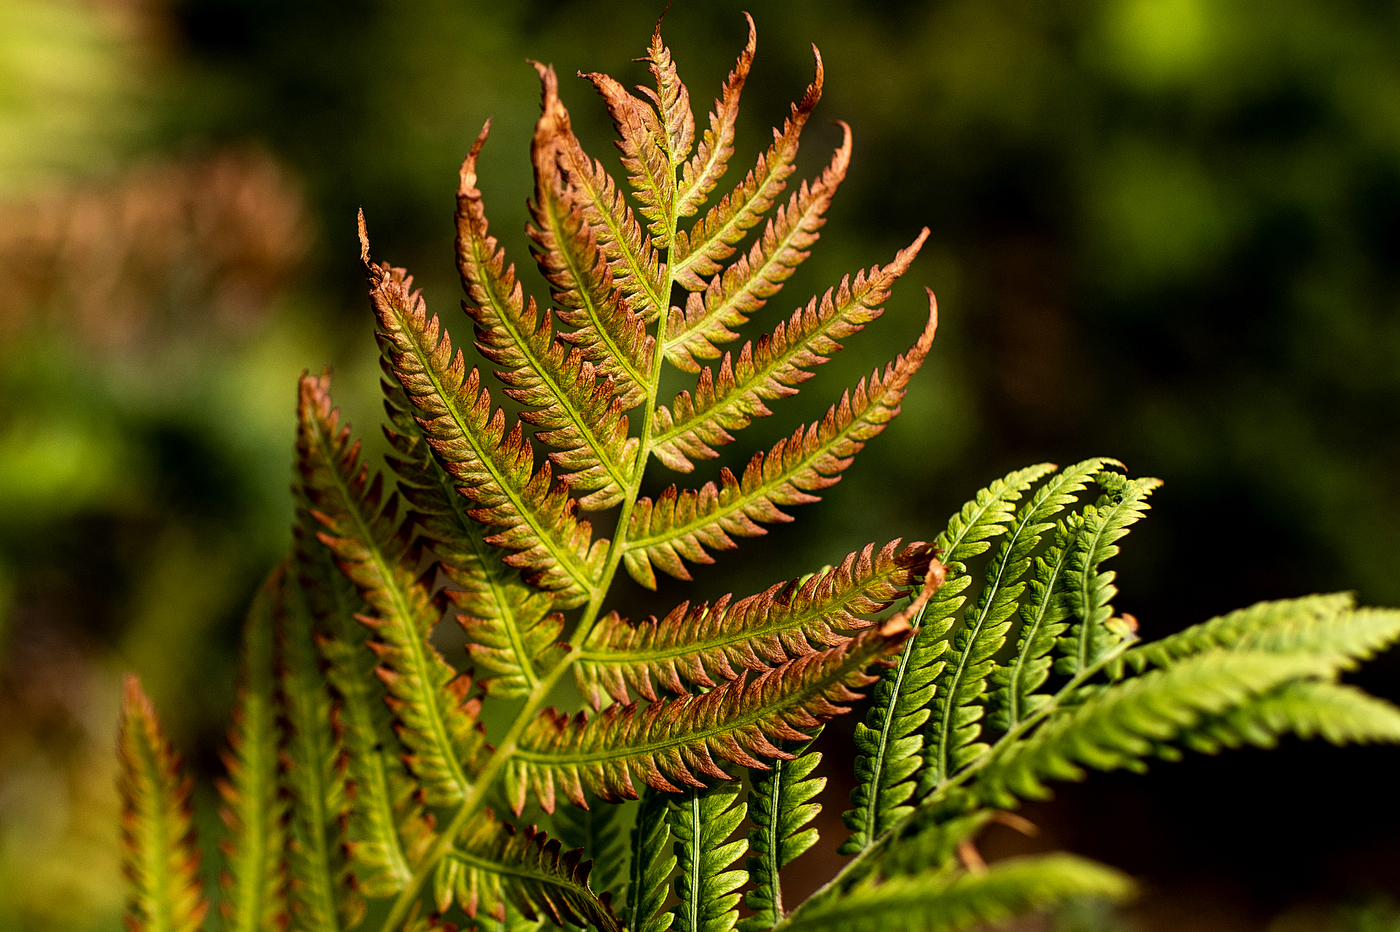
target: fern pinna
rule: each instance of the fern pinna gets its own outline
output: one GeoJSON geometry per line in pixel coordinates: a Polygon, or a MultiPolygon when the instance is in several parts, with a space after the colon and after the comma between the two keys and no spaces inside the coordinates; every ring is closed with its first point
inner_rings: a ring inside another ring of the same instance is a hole
{"type": "MultiPolygon", "coordinates": [[[[802,131],[822,95],[822,67],[753,167],[723,198],[713,195],[731,160],[739,101],[756,47],[751,36],[700,131],[659,27],[644,58],[655,82],[636,96],[605,74],[584,75],[602,97],[620,136],[622,185],[575,138],[551,68],[538,65],[544,101],[530,149],[536,179],[528,231],[549,301],[529,297],[488,225],[476,171],[486,128],[462,164],[457,199],[457,258],[477,350],[501,385],[470,364],[403,271],[372,261],[362,219],[362,254],[384,371],[388,472],[373,470],[332,404],[330,376],[304,376],[299,384],[293,545],[249,613],[242,681],[230,741],[219,913],[228,929],[533,929],[546,922],[633,932],[958,930],[1080,896],[1123,897],[1132,885],[1112,869],[1062,853],[983,864],[972,844],[991,818],[1088,769],[1143,768],[1151,759],[1315,733],[1335,742],[1400,739],[1400,711],[1337,680],[1341,672],[1400,637],[1400,612],[1358,609],[1346,595],[1260,605],[1143,646],[1131,617],[1115,614],[1112,558],[1157,485],[1106,459],[1018,470],[977,493],[931,542],[871,544],[816,573],[742,597],[679,605],[639,621],[607,609],[618,570],[655,589],[657,571],[678,578],[818,497],[895,415],[935,336],[936,306],[911,348],[835,399],[824,415],[711,482],[639,494],[651,462],[685,475],[797,387],[880,312],[928,233],[881,264],[842,279],[736,349],[733,344],[807,256],[852,156],[849,129],[824,171],[786,196],[802,131]],[[803,903],[784,893],[783,867],[814,844],[821,755],[811,741],[868,691],[872,698],[857,729],[846,866],[803,903]],[[444,613],[464,630],[468,657],[444,658],[431,638],[444,613]],[[697,378],[669,401],[657,395],[666,365],[697,378]],[[549,706],[568,680],[589,707],[573,714],[549,706]],[[504,727],[487,741],[482,703],[498,704],[504,727]]],[[[185,779],[135,679],[127,685],[120,740],[131,930],[191,930],[205,920],[185,779]]]]}

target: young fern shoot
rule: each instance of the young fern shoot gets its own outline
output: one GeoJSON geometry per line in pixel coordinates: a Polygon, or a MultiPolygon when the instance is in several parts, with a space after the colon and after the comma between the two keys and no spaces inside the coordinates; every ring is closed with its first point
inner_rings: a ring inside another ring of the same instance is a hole
{"type": "MultiPolygon", "coordinates": [[[[605,74],[586,74],[618,129],[622,183],[575,137],[553,67],[536,63],[544,98],[531,143],[530,252],[549,294],[532,298],[489,226],[478,174],[489,122],[461,164],[455,244],[472,346],[429,309],[405,271],[373,260],[363,216],[361,251],[383,371],[387,469],[374,468],[333,406],[330,374],[300,378],[291,554],[269,577],[250,614],[225,787],[227,878],[217,899],[230,928],[333,932],[454,927],[532,932],[545,923],[630,932],[959,930],[1081,896],[1125,897],[1132,884],[1115,870],[1065,853],[983,865],[972,845],[995,814],[1090,769],[1142,768],[1148,759],[1316,734],[1335,742],[1400,739],[1400,711],[1337,681],[1339,674],[1400,637],[1400,614],[1325,596],[1245,610],[1148,646],[1116,609],[1112,558],[1157,485],[1104,458],[1018,470],[980,492],[928,543],[897,538],[860,547],[823,570],[743,596],[662,606],[647,619],[624,619],[611,603],[619,572],[654,590],[658,571],[680,580],[818,499],[895,416],[934,343],[937,303],[910,348],[839,394],[821,417],[703,484],[687,478],[876,320],[929,235],[925,228],[888,260],[837,280],[787,313],[760,318],[813,246],[854,154],[849,126],[823,171],[789,190],[802,131],[822,97],[823,63],[768,147],[729,192],[715,196],[731,160],[739,102],[757,47],[751,19],[748,40],[700,129],[659,24],[643,58],[655,84],[636,95],[605,74]],[[822,757],[811,742],[873,688],[873,701],[856,730],[848,863],[814,896],[796,903],[782,869],[815,843],[822,757]],[[466,634],[466,654],[444,657],[431,636],[446,615],[466,634]],[[656,466],[679,474],[658,496],[642,496],[643,475],[656,466]],[[670,400],[658,396],[666,366],[695,378],[670,400]],[[586,709],[554,709],[563,685],[575,686],[586,709]],[[487,740],[483,709],[501,726],[487,740]]],[[[196,930],[206,914],[184,780],[136,679],[128,680],[119,743],[131,930],[196,930]]]]}

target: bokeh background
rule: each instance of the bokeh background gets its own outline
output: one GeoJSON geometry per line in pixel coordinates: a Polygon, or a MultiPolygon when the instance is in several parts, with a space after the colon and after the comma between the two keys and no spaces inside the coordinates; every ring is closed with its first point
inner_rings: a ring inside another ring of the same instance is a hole
{"type": "MultiPolygon", "coordinates": [[[[1116,563],[1126,609],[1154,636],[1261,598],[1352,588],[1368,603],[1400,604],[1400,5],[1382,0],[786,0],[676,0],[665,27],[700,118],[746,36],[741,7],[755,15],[760,37],[730,180],[750,161],[810,78],[813,41],[826,59],[827,90],[798,161],[804,176],[821,170],[845,120],[855,130],[855,161],[815,255],[758,322],[761,328],[856,268],[884,262],[927,224],[933,236],[878,323],[736,447],[741,456],[818,413],[861,373],[911,342],[924,313],[923,284],[937,289],[943,314],[937,346],[897,420],[826,498],[770,537],[762,559],[727,557],[697,578],[701,595],[748,591],[824,564],[869,541],[931,536],[971,492],[1016,465],[1106,453],[1167,482],[1116,563]]],[[[231,697],[237,628],[250,592],[287,545],[294,380],[301,369],[333,364],[339,402],[377,450],[377,369],[354,237],[354,209],[366,209],[377,256],[408,267],[463,338],[450,241],[456,166],[487,116],[496,118],[480,171],[496,233],[525,265],[526,149],[539,91],[526,57],[635,80],[659,3],[444,0],[0,0],[0,774],[0,929],[116,930],[121,907],[112,749],[119,674],[140,671],[196,772],[213,776],[231,697]]],[[[1099,776],[1030,811],[1044,832],[1034,843],[991,834],[990,855],[1022,845],[1064,846],[1117,864],[1145,880],[1145,898],[1118,918],[1085,910],[1062,927],[1196,930],[1389,928],[1384,898],[1400,892],[1400,753],[1289,744],[1282,751],[1190,760],[1140,777],[1099,776]]],[[[564,78],[564,97],[594,154],[610,151],[604,110],[586,83],[564,78]]],[[[1371,690],[1400,697],[1400,663],[1384,658],[1357,678],[1371,690]]],[[[206,781],[200,818],[214,830],[206,781]]],[[[825,802],[842,807],[839,779],[825,802]]]]}

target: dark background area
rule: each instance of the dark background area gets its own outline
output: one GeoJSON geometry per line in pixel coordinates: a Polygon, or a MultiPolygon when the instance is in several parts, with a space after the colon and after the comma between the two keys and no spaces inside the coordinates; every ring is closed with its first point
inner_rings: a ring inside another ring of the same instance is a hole
{"type": "MultiPolygon", "coordinates": [[[[1166,483],[1118,559],[1119,609],[1136,615],[1150,638],[1259,599],[1351,588],[1367,604],[1400,604],[1400,45],[1400,6],[1367,0],[962,0],[849,4],[749,2],[760,39],[727,185],[737,181],[811,77],[811,42],[821,47],[828,85],[799,155],[799,176],[820,172],[847,121],[855,134],[854,164],[812,258],[751,326],[752,336],[855,269],[885,262],[926,224],[933,234],[880,321],[732,448],[731,465],[823,411],[846,386],[911,343],[925,313],[924,284],[937,290],[942,312],[938,343],[894,425],[865,451],[823,503],[648,602],[629,587],[620,602],[639,612],[664,610],[681,597],[745,593],[816,568],[870,541],[933,537],[959,503],[999,474],[1032,462],[1108,454],[1166,483]]],[[[539,100],[530,58],[554,63],[584,145],[610,160],[610,130],[602,104],[574,71],[603,70],[634,84],[659,5],[638,3],[316,2],[3,0],[0,88],[0,458],[0,927],[110,929],[120,908],[110,754],[119,673],[140,671],[197,771],[213,775],[231,696],[238,625],[249,595],[287,544],[294,381],[301,369],[335,365],[337,400],[377,453],[377,367],[354,237],[354,210],[365,208],[377,257],[409,268],[460,339],[468,338],[451,259],[456,167],[487,116],[496,121],[480,169],[494,231],[524,269],[528,142],[539,100]]],[[[1347,900],[1400,891],[1400,751],[1295,744],[1155,767],[1149,776],[1099,775],[1031,811],[1046,833],[1034,843],[989,835],[989,854],[1026,844],[1066,846],[1140,875],[1149,891],[1132,918],[1142,929],[1284,929],[1347,900]]],[[[745,38],[740,4],[676,2],[664,25],[700,121],[745,38]]],[[[1400,698],[1400,665],[1387,656],[1354,678],[1375,693],[1400,698]]],[[[828,759],[837,757],[855,716],[832,727],[828,759]]],[[[845,804],[835,767],[829,814],[845,804]]]]}

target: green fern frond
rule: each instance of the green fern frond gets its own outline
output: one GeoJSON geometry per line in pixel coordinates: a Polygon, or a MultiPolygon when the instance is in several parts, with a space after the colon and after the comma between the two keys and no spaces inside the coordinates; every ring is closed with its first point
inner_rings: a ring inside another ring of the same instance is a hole
{"type": "Polygon", "coordinates": [[[745,893],[745,904],[753,913],[738,923],[739,932],[768,932],[785,916],[780,869],[813,846],[818,839],[817,829],[808,825],[821,810],[821,805],[812,801],[825,787],[827,778],[811,776],[823,757],[820,753],[804,747],[795,750],[793,760],[774,760],[769,769],[754,774],[750,794],[749,818],[753,825],[749,833],[749,855],[746,866],[754,887],[745,893]]]}
{"type": "Polygon", "coordinates": [[[1008,918],[1052,907],[1076,896],[1120,900],[1133,894],[1133,883],[1122,873],[1089,860],[1065,854],[1010,858],[978,873],[949,871],[863,883],[839,897],[827,897],[779,927],[784,932],[951,932],[1004,922],[1008,918]]]}
{"type": "Polygon", "coordinates": [[[621,927],[606,901],[596,897],[589,884],[589,866],[579,851],[562,852],[560,842],[531,827],[521,833],[484,810],[466,826],[445,858],[438,862],[434,875],[433,891],[436,908],[441,914],[455,901],[472,919],[482,914],[504,921],[509,901],[529,920],[544,916],[557,925],[567,922],[608,932],[620,932],[621,927]]]}
{"type": "Polygon", "coordinates": [[[242,664],[228,751],[222,756],[229,776],[218,785],[225,804],[220,813],[230,833],[221,846],[226,856],[226,870],[220,878],[226,894],[221,909],[230,932],[258,932],[283,929],[287,921],[285,846],[285,807],[279,792],[279,750],[281,738],[274,698],[276,683],[274,664],[274,613],[286,568],[280,565],[262,585],[251,607],[244,627],[242,664]]]}
{"type": "Polygon", "coordinates": [[[317,537],[336,554],[342,571],[355,582],[374,615],[360,618],[373,631],[372,645],[381,663],[376,672],[386,684],[401,739],[409,752],[407,763],[422,784],[425,801],[432,805],[453,805],[472,793],[471,769],[484,741],[476,717],[479,699],[468,699],[471,678],[458,675],[427,640],[439,617],[424,581],[416,578],[417,557],[404,522],[398,517],[396,495],[382,501],[382,475],[368,482],[368,468],[359,462],[359,445],[350,441],[349,427],[342,429],[330,398],[328,374],[316,379],[307,375],[301,381],[298,441],[299,465],[304,488],[324,529],[317,537]]]}
{"type": "Polygon", "coordinates": [[[1021,580],[1031,565],[1031,556],[1040,543],[1042,534],[1054,526],[1054,518],[1077,500],[1077,495],[1105,463],[1102,459],[1091,459],[1048,477],[1007,524],[1008,530],[997,553],[986,570],[986,582],[971,612],[967,615],[947,655],[946,665],[936,681],[936,695],[928,730],[928,747],[924,758],[930,781],[941,782],[987,749],[988,745],[978,742],[989,676],[998,668],[993,658],[1001,650],[1026,584],[1021,580]]]}
{"type": "Polygon", "coordinates": [[[669,259],[669,271],[674,281],[690,290],[697,291],[705,287],[704,277],[721,271],[720,262],[732,255],[747,231],[759,223],[783,190],[792,172],[802,130],[820,98],[824,75],[821,55],[814,45],[815,75],[800,101],[792,105],[791,114],[769,148],[760,155],[755,166],[738,186],[710,208],[689,231],[677,231],[669,259]]]}
{"type": "Polygon", "coordinates": [[[1052,718],[1025,739],[1005,746],[978,775],[974,789],[986,804],[1010,809],[1018,800],[1048,797],[1047,780],[1080,780],[1086,775],[1083,768],[1144,770],[1144,760],[1158,753],[1159,746],[1178,740],[1205,717],[1226,715],[1292,681],[1331,676],[1339,667],[1338,657],[1222,651],[1203,655],[1116,684],[1080,705],[1052,718]]]}
{"type": "Polygon", "coordinates": [[[1099,572],[1100,564],[1120,552],[1116,543],[1151,508],[1145,499],[1162,484],[1158,479],[1128,479],[1117,473],[1100,473],[1096,479],[1104,493],[1095,505],[1086,507],[1083,513],[1084,521],[1069,568],[1070,603],[1077,619],[1059,643],[1064,656],[1056,666],[1058,672],[1073,674],[1089,668],[1121,641],[1124,633],[1111,630],[1108,623],[1114,612],[1110,603],[1117,591],[1114,571],[1099,572]]]}
{"type": "Polygon", "coordinates": [[[643,792],[630,835],[629,872],[624,911],[628,932],[666,932],[675,920],[674,912],[663,909],[668,889],[668,881],[678,862],[673,850],[668,814],[669,804],[667,795],[647,787],[643,792]]]}
{"type": "Polygon", "coordinates": [[[486,529],[468,515],[469,505],[433,455],[401,386],[394,378],[387,359],[381,358],[386,377],[382,382],[388,423],[384,429],[395,454],[387,460],[399,479],[399,490],[413,510],[413,517],[424,538],[441,559],[440,568],[450,585],[443,592],[461,613],[456,616],[467,636],[467,649],[473,660],[492,674],[480,684],[488,695],[511,699],[526,694],[558,663],[568,646],[557,641],[565,622],[562,614],[553,610],[552,596],[525,584],[518,573],[503,562],[504,552],[486,543],[486,529]]]}
{"type": "Polygon", "coordinates": [[[519,422],[507,434],[504,413],[493,408],[490,393],[481,383],[479,370],[469,371],[436,316],[429,318],[420,294],[410,294],[402,277],[369,262],[367,239],[362,239],[362,259],[371,282],[371,294],[382,336],[392,344],[390,352],[396,375],[414,406],[437,458],[477,506],[469,512],[474,519],[500,529],[487,540],[514,553],[506,561],[525,571],[531,584],[556,591],[561,609],[578,605],[595,589],[607,551],[607,541],[591,542],[591,525],[574,517],[576,508],[565,487],[554,483],[548,461],[534,472],[534,454],[519,422]]]}
{"type": "Polygon", "coordinates": [[[676,212],[678,217],[693,216],[708,198],[725,172],[732,154],[740,96],[750,70],[756,49],[756,28],[751,16],[745,13],[749,31],[747,43],[741,52],[734,68],[728,75],[709,115],[709,123],[692,158],[683,167],[678,192],[676,212]]]}
{"type": "Polygon", "coordinates": [[[742,670],[760,673],[802,654],[844,643],[852,634],[875,623],[863,617],[883,611],[925,574],[932,552],[920,541],[900,549],[898,539],[875,553],[873,544],[846,557],[839,566],[806,579],[777,584],[758,594],[734,601],[727,594],[712,605],[682,603],[660,620],[652,619],[633,625],[613,613],[594,627],[574,658],[574,671],[580,690],[595,709],[602,707],[604,692],[622,704],[631,701],[631,691],[653,702],[658,699],[657,685],[679,695],[690,691],[686,684],[706,689],[737,677],[742,670]]]}
{"type": "Polygon", "coordinates": [[[1353,686],[1323,681],[1302,681],[1289,683],[1243,707],[1206,720],[1184,737],[1184,744],[1191,750],[1213,754],[1224,748],[1234,748],[1247,744],[1265,748],[1272,748],[1283,735],[1292,734],[1304,739],[1319,737],[1335,745],[1400,742],[1400,709],[1353,686]]]}
{"type": "Polygon", "coordinates": [[[710,459],[719,456],[713,447],[733,442],[732,432],[746,428],[754,418],[772,415],[764,402],[798,393],[794,387],[812,376],[811,368],[829,361],[830,355],[844,347],[837,341],[857,332],[880,315],[895,281],[905,272],[929,233],[926,228],[911,246],[901,251],[890,265],[859,272],[853,282],[845,277],[837,289],[829,289],[819,301],[814,297],[805,309],[799,308],[785,324],[780,322],[772,334],[745,344],[734,364],[726,353],[717,377],[708,366],[702,370],[694,395],[684,390],[676,396],[671,408],[658,407],[654,421],[652,453],[666,466],[681,472],[693,471],[693,459],[710,459]]]}
{"type": "Polygon", "coordinates": [[[572,806],[557,807],[552,819],[556,835],[566,850],[582,850],[584,857],[591,860],[590,884],[601,894],[614,889],[626,876],[629,849],[621,818],[624,807],[591,799],[587,808],[572,806]]]}
{"type": "Polygon", "coordinates": [[[821,421],[797,429],[791,437],[777,442],[767,454],[755,454],[740,480],[725,468],[718,488],[712,481],[698,490],[679,491],[672,485],[654,502],[648,498],[638,499],[629,523],[624,563],[635,580],[649,588],[655,588],[654,564],[678,579],[691,579],[683,560],[702,564],[714,562],[707,549],[734,549],[733,537],[752,537],[766,533],[761,524],[792,520],[780,507],[818,501],[815,491],[834,485],[859,451],[896,416],[910,379],[922,364],[932,344],[937,325],[937,311],[930,292],[930,315],[923,333],[911,349],[886,366],[883,374],[877,369],[829,409],[821,421]]]}
{"type": "Polygon", "coordinates": [[[806,180],[767,223],[763,233],[746,254],[740,256],[701,287],[690,272],[682,283],[692,286],[684,311],[677,307],[671,308],[664,351],[668,362],[685,372],[700,372],[699,360],[719,357],[716,345],[739,339],[733,328],[740,327],[777,292],[807,257],[825,222],[825,214],[850,165],[851,137],[848,125],[841,123],[844,141],[834,154],[829,165],[809,187],[806,180]]]}
{"type": "Polygon", "coordinates": [[[774,742],[808,740],[808,731],[842,713],[861,696],[852,690],[875,681],[864,670],[900,648],[910,632],[906,620],[864,630],[841,646],[799,656],[750,680],[746,672],[702,695],[663,700],[640,709],[635,705],[612,705],[590,721],[584,712],[572,719],[550,709],[525,727],[517,751],[507,765],[506,784],[514,810],[523,809],[528,786],[548,812],[553,810],[557,790],[581,806],[585,787],[606,800],[637,798],[636,778],[646,785],[669,792],[705,785],[696,774],[721,781],[729,778],[714,758],[761,770],[765,760],[791,757],[774,742]]]}
{"type": "Polygon", "coordinates": [[[117,747],[120,766],[118,788],[121,799],[121,829],[124,872],[130,885],[124,920],[129,932],[198,932],[208,908],[199,877],[200,856],[194,840],[189,799],[191,784],[182,774],[180,760],[163,735],[153,705],[133,673],[125,678],[117,747]]]}
{"type": "Polygon", "coordinates": [[[540,314],[532,298],[524,303],[513,265],[507,267],[504,251],[490,234],[480,191],[476,186],[476,161],[489,129],[489,122],[461,167],[457,204],[457,264],[469,301],[463,305],[475,323],[477,346],[485,357],[504,369],[496,371],[509,397],[533,408],[523,417],[536,428],[540,441],[556,449],[549,456],[563,472],[560,478],[594,494],[585,498],[584,507],[604,507],[615,500],[631,477],[637,453],[637,441],[628,437],[628,418],[622,413],[628,406],[607,381],[600,378],[581,350],[570,351],[553,333],[549,313],[540,314]]]}
{"type": "Polygon", "coordinates": [[[294,572],[287,573],[280,586],[277,617],[280,653],[279,700],[285,717],[282,759],[282,784],[291,804],[287,855],[293,922],[301,932],[337,932],[357,926],[366,907],[354,888],[350,866],[340,840],[342,821],[348,817],[349,803],[339,766],[343,750],[334,728],[331,699],[321,672],[311,610],[294,572]]]}
{"type": "Polygon", "coordinates": [[[688,790],[670,803],[669,819],[679,867],[674,886],[677,902],[671,911],[675,917],[672,927],[679,932],[732,932],[737,922],[740,888],[750,879],[747,870],[730,868],[749,848],[745,838],[729,840],[744,819],[747,807],[739,799],[741,788],[738,783],[721,783],[713,787],[688,790]]]}

